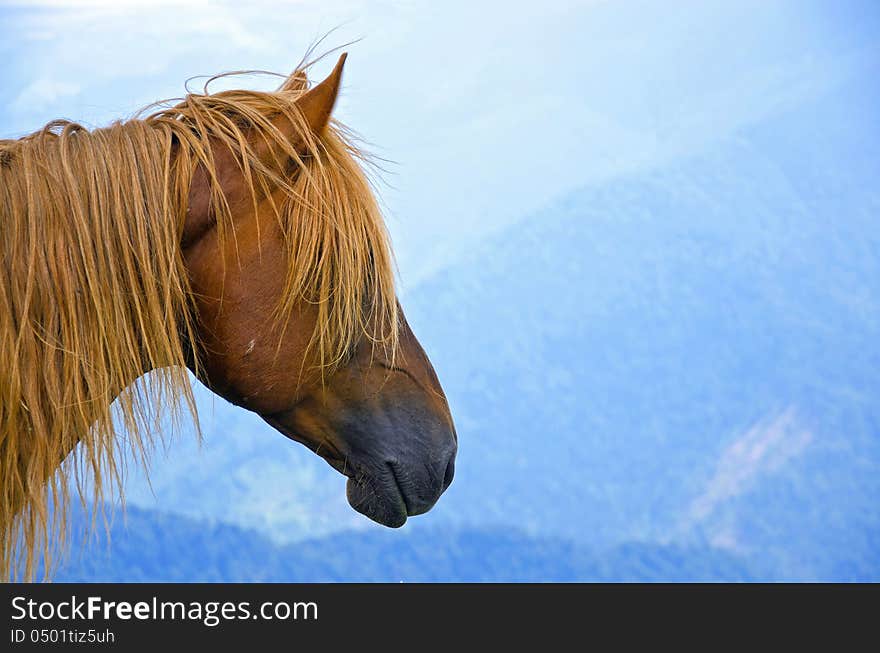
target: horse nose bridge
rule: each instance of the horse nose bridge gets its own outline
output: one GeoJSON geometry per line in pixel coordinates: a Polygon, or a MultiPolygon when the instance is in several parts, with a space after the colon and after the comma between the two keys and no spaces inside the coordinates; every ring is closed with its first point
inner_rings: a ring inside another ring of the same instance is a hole
{"type": "Polygon", "coordinates": [[[426,466],[432,469],[438,468],[441,478],[450,459],[454,459],[458,446],[454,428],[446,414],[431,406],[416,410],[401,408],[403,415],[396,422],[387,448],[393,459],[412,466],[426,466]]]}

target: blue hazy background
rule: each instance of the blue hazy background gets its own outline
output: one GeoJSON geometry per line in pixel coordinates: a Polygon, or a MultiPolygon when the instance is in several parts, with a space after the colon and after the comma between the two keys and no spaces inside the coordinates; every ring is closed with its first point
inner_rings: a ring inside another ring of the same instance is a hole
{"type": "MultiPolygon", "coordinates": [[[[880,3],[795,0],[557,2],[527,3],[306,0],[288,3],[90,1],[26,3],[0,1],[0,137],[17,137],[56,117],[70,117],[97,127],[160,98],[179,96],[188,77],[244,68],[289,72],[313,40],[337,25],[328,46],[352,40],[338,115],[392,162],[382,192],[397,255],[403,306],[447,390],[461,441],[456,481],[434,510],[394,532],[371,523],[347,507],[342,476],[258,419],[198,389],[206,441],[183,434],[155,453],[150,483],[135,470],[126,477],[127,516],[115,515],[110,540],[100,533],[71,555],[59,580],[386,580],[880,580],[880,3]]],[[[253,77],[247,84],[266,89],[277,82],[253,77]]],[[[327,59],[312,74],[329,72],[327,59]]]]}

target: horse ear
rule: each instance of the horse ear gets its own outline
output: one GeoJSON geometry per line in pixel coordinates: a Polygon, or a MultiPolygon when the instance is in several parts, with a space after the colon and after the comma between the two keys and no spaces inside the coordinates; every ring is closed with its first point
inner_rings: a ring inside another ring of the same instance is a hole
{"type": "MultiPolygon", "coordinates": [[[[296,99],[296,105],[303,114],[314,133],[320,133],[328,123],[335,102],[338,95],[343,67],[348,53],[343,53],[329,76],[319,84],[296,99]]],[[[299,83],[296,72],[286,81],[284,86],[299,83]]],[[[302,74],[301,80],[305,83],[305,76],[302,74]]]]}

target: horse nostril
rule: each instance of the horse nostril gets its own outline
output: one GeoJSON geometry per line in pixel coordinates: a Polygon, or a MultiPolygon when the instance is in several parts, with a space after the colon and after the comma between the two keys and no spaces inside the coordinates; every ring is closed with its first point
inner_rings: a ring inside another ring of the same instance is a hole
{"type": "Polygon", "coordinates": [[[455,461],[454,457],[450,458],[450,459],[446,469],[444,477],[443,490],[444,491],[451,485],[454,475],[455,461]]]}

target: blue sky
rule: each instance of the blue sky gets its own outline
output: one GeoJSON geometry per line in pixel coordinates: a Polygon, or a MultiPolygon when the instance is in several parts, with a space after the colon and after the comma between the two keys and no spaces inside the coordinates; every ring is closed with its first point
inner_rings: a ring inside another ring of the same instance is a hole
{"type": "MultiPolygon", "coordinates": [[[[540,3],[329,0],[288,2],[61,0],[23,3],[0,0],[0,55],[8,64],[0,68],[0,137],[15,137],[60,116],[99,126],[155,100],[182,95],[184,81],[191,76],[237,69],[290,70],[313,40],[337,26],[327,45],[362,39],[351,47],[338,115],[373,144],[373,152],[392,161],[383,194],[406,289],[482,238],[573,190],[696,153],[753,122],[852,78],[879,56],[869,37],[879,13],[874,3],[841,4],[747,0],[739,2],[552,1],[540,3]]],[[[331,61],[316,66],[316,75],[328,72],[331,61]]],[[[255,87],[272,83],[253,79],[255,87]]]]}

